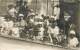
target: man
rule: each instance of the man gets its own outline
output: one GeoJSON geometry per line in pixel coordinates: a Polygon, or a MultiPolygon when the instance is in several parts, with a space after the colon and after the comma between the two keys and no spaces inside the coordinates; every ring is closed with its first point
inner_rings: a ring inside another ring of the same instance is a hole
{"type": "MultiPolygon", "coordinates": [[[[73,24],[77,23],[75,22],[76,16],[76,12],[78,8],[77,5],[77,1],[79,0],[60,0],[60,19],[58,21],[59,24],[58,24],[61,30],[62,29],[63,29],[65,34],[68,35],[68,33],[70,26],[68,25],[73,24]],[[64,13],[65,15],[64,11],[65,12],[70,16],[72,16],[67,20],[69,21],[65,21],[64,18],[64,13]]],[[[67,37],[68,37],[68,36],[67,35],[67,37]]]]}
{"type": "Polygon", "coordinates": [[[24,18],[27,17],[29,10],[27,6],[27,2],[25,0],[23,3],[19,8],[18,14],[23,14],[25,16],[22,18],[26,19],[24,18]]]}
{"type": "Polygon", "coordinates": [[[8,14],[10,18],[10,19],[14,21],[16,17],[17,11],[15,8],[16,7],[12,4],[11,4],[9,5],[8,6],[8,14]]]}
{"type": "Polygon", "coordinates": [[[59,0],[54,0],[54,14],[55,20],[58,20],[59,18],[60,12],[60,8],[59,3],[60,5],[59,0]]]}

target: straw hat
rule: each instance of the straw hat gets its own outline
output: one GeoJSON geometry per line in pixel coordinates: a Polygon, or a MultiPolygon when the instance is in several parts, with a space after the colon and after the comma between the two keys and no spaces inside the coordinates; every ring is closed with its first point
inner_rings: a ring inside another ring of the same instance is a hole
{"type": "Polygon", "coordinates": [[[23,14],[19,14],[19,16],[25,16],[23,14]]]}

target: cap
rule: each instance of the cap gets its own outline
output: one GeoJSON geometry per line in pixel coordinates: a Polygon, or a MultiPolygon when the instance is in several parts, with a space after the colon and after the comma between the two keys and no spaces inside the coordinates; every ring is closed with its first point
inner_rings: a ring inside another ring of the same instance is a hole
{"type": "Polygon", "coordinates": [[[70,34],[74,34],[75,35],[76,34],[74,30],[72,30],[71,29],[70,34]]]}
{"type": "Polygon", "coordinates": [[[25,16],[23,14],[19,14],[19,16],[25,16]]]}

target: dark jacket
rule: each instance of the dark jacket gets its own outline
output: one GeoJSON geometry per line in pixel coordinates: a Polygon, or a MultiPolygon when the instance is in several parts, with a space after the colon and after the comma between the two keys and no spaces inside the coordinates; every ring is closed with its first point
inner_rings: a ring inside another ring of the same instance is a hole
{"type": "Polygon", "coordinates": [[[27,7],[23,6],[20,6],[19,10],[19,14],[24,14],[24,16],[27,15],[28,11],[28,7],[26,6],[27,7]]]}

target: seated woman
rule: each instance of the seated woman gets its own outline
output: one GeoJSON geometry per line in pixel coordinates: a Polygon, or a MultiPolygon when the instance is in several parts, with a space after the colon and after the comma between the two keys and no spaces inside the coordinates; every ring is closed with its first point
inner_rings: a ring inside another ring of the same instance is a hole
{"type": "Polygon", "coordinates": [[[74,30],[70,30],[70,32],[68,42],[68,47],[73,48],[77,47],[78,43],[79,45],[78,37],[77,39],[76,34],[74,30]]]}

